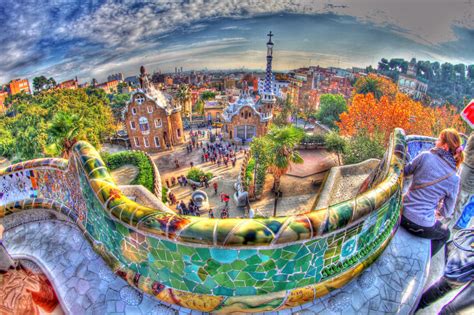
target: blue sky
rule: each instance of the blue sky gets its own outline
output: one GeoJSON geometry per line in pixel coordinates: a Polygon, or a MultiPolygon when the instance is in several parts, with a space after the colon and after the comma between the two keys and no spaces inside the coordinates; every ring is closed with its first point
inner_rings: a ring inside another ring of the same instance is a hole
{"type": "Polygon", "coordinates": [[[0,84],[17,77],[52,76],[58,81],[78,76],[81,83],[94,77],[101,81],[109,74],[120,71],[128,75],[137,74],[140,65],[145,65],[150,72],[155,70],[170,71],[177,65],[186,69],[218,69],[235,68],[264,69],[266,33],[271,29],[275,34],[274,69],[285,70],[307,65],[338,66],[342,67],[376,65],[381,57],[391,58],[396,57],[424,59],[474,64],[474,4],[472,0],[369,0],[349,1],[285,0],[263,1],[251,0],[229,1],[219,0],[159,1],[138,1],[134,0],[106,1],[96,0],[86,1],[56,0],[45,2],[38,0],[0,0],[0,40],[2,51],[0,59],[0,84]]]}

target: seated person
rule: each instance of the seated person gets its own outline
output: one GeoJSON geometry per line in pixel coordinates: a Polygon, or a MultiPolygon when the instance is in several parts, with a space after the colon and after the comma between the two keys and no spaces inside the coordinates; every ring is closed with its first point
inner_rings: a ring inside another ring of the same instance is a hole
{"type": "Polygon", "coordinates": [[[425,238],[431,239],[431,256],[435,255],[443,246],[449,238],[450,233],[446,225],[442,224],[438,219],[440,215],[447,218],[451,216],[454,210],[456,200],[459,189],[460,178],[457,174],[457,170],[463,161],[464,157],[461,145],[461,139],[457,131],[453,129],[446,129],[441,132],[434,148],[415,157],[412,162],[406,165],[404,171],[405,176],[413,175],[412,183],[403,199],[403,211],[401,225],[413,234],[425,238]]]}
{"type": "Polygon", "coordinates": [[[465,311],[472,314],[474,309],[474,228],[458,231],[452,240],[446,246],[445,268],[442,276],[424,292],[418,305],[417,310],[425,308],[450,292],[463,286],[465,287],[459,291],[454,298],[442,307],[438,314],[457,314],[465,311]]]}

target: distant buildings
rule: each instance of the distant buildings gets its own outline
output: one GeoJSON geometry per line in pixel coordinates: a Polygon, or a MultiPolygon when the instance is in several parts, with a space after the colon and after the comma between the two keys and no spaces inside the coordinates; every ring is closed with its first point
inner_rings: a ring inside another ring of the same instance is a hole
{"type": "Polygon", "coordinates": [[[4,113],[6,108],[5,105],[5,101],[8,96],[8,92],[4,91],[0,91],[0,114],[4,113]]]}
{"type": "Polygon", "coordinates": [[[123,73],[115,73],[117,74],[112,74],[107,77],[107,81],[114,81],[116,80],[121,82],[124,81],[124,77],[123,73]]]}
{"type": "Polygon", "coordinates": [[[336,68],[324,68],[317,66],[316,67],[302,68],[290,72],[289,79],[289,84],[287,90],[287,99],[298,108],[302,110],[308,109],[313,110],[319,109],[319,99],[322,94],[341,94],[347,99],[351,96],[352,90],[351,80],[354,76],[352,71],[336,68]]]}
{"type": "Polygon", "coordinates": [[[398,87],[400,91],[410,96],[416,100],[420,100],[427,93],[428,85],[427,83],[422,81],[416,77],[417,69],[416,60],[417,59],[413,58],[410,63],[408,67],[407,74],[399,74],[398,83],[398,87]]]}
{"type": "Polygon", "coordinates": [[[58,84],[57,87],[61,89],[77,89],[79,86],[77,79],[77,78],[69,80],[65,81],[64,81],[58,84]]]}
{"type": "Polygon", "coordinates": [[[24,93],[31,94],[31,92],[28,79],[14,79],[9,82],[9,83],[4,85],[0,85],[0,114],[4,113],[6,109],[6,107],[5,102],[8,97],[8,96],[12,96],[20,93],[24,93]]]}
{"type": "Polygon", "coordinates": [[[10,95],[14,95],[23,92],[29,94],[31,94],[31,92],[28,79],[13,79],[8,85],[9,93],[10,95]]]}
{"type": "Polygon", "coordinates": [[[223,120],[223,113],[225,106],[224,102],[221,100],[217,99],[215,100],[205,101],[204,108],[204,114],[205,120],[209,123],[218,122],[222,122],[223,120]]]}
{"type": "Polygon", "coordinates": [[[155,152],[173,148],[173,146],[184,143],[184,136],[180,104],[172,101],[170,96],[163,93],[155,89],[153,85],[149,82],[145,68],[142,66],[140,70],[140,88],[133,92],[129,101],[123,111],[123,118],[131,144],[132,149],[137,149],[149,152],[155,152]]]}
{"type": "Polygon", "coordinates": [[[97,85],[96,88],[98,88],[103,89],[106,93],[110,94],[119,92],[118,91],[118,86],[120,83],[120,81],[116,80],[112,80],[114,81],[108,81],[97,85]]]}
{"type": "Polygon", "coordinates": [[[137,76],[129,76],[124,79],[124,82],[131,86],[137,87],[138,85],[139,87],[139,81],[137,76]]]}

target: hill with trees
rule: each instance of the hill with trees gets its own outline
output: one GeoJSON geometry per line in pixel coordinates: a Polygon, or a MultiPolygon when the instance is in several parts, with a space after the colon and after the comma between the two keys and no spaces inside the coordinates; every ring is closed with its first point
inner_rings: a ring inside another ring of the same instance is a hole
{"type": "Polygon", "coordinates": [[[433,62],[420,60],[418,62],[414,57],[410,62],[400,58],[387,59],[382,58],[378,65],[378,73],[391,77],[396,83],[400,73],[406,74],[410,63],[416,63],[416,78],[428,84],[428,88],[427,93],[429,98],[427,101],[433,105],[442,105],[446,103],[452,104],[459,108],[463,107],[469,100],[474,98],[474,65],[457,64],[433,62]]]}

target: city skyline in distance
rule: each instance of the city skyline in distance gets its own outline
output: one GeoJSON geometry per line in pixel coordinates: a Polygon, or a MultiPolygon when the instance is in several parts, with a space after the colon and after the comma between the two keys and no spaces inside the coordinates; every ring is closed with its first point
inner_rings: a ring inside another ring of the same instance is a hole
{"type": "Polygon", "coordinates": [[[199,1],[165,4],[133,1],[85,5],[68,1],[44,5],[34,3],[20,12],[18,5],[12,4],[11,10],[4,15],[0,37],[4,45],[4,56],[0,62],[0,82],[5,83],[12,78],[44,75],[62,81],[77,76],[81,82],[94,78],[102,82],[111,73],[122,72],[128,75],[137,75],[139,65],[145,65],[149,71],[173,72],[176,66],[186,70],[201,69],[217,70],[242,68],[263,70],[265,66],[266,35],[270,29],[275,33],[274,70],[281,71],[312,65],[346,67],[376,65],[380,58],[401,58],[472,64],[474,60],[474,38],[473,5],[468,1],[431,4],[423,0],[390,2],[386,0],[355,5],[347,1],[328,2],[323,5],[305,1],[268,1],[257,7],[252,1],[237,4],[224,1],[199,5],[199,1]]]}

